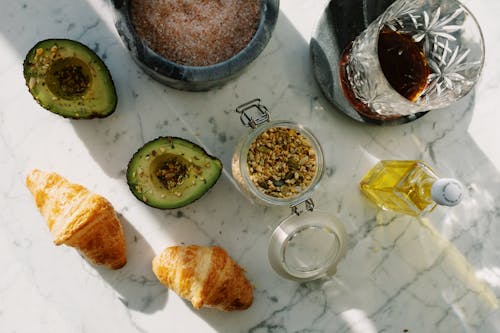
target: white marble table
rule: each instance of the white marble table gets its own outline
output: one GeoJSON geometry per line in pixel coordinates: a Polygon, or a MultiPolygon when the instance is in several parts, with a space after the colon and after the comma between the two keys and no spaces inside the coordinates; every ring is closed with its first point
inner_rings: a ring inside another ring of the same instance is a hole
{"type": "Polygon", "coordinates": [[[326,1],[282,0],[279,20],[271,42],[246,73],[223,88],[204,93],[181,92],[162,86],[145,75],[131,60],[113,27],[110,5],[102,0],[52,1],[3,1],[0,17],[1,76],[0,103],[0,250],[0,332],[282,332],[500,332],[500,316],[497,309],[500,290],[500,150],[498,99],[500,80],[500,2],[495,0],[465,1],[483,26],[487,55],[483,76],[474,93],[449,109],[435,111],[412,123],[395,127],[369,126],[355,122],[330,106],[320,92],[311,73],[308,40],[326,1]],[[235,142],[243,130],[232,111],[238,104],[258,96],[271,108],[273,119],[294,119],[313,129],[325,150],[326,174],[314,198],[317,209],[336,215],[345,225],[349,235],[348,251],[333,279],[300,284],[282,279],[273,272],[267,261],[267,243],[272,227],[289,213],[288,208],[268,208],[250,205],[237,191],[230,179],[230,159],[235,142]],[[125,228],[128,250],[128,263],[122,270],[112,271],[90,265],[71,247],[56,247],[24,184],[25,175],[33,168],[55,171],[107,197],[113,203],[125,228]],[[116,83],[119,101],[117,110],[109,119],[78,121],[65,120],[40,108],[28,93],[22,74],[22,61],[29,48],[39,40],[54,37],[74,38],[94,48],[107,64],[116,83]],[[223,161],[226,173],[205,197],[180,210],[162,211],[145,206],[132,196],[123,177],[128,160],[141,144],[162,135],[176,135],[198,142],[223,161]],[[193,243],[222,245],[245,269],[256,290],[253,307],[243,312],[225,313],[210,309],[196,310],[158,282],[151,270],[151,258],[168,245],[193,243]],[[438,208],[424,222],[380,214],[360,193],[357,186],[361,176],[378,159],[424,159],[441,174],[461,179],[467,188],[467,196],[457,208],[438,208]]]}

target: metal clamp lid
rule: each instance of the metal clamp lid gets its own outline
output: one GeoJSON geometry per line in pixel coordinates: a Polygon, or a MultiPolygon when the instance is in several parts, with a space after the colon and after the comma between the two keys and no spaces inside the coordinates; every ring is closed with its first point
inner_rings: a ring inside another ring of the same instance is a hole
{"type": "Polygon", "coordinates": [[[270,117],[269,111],[265,105],[261,104],[260,98],[256,98],[240,105],[236,108],[236,112],[241,114],[240,119],[243,125],[248,127],[255,128],[259,125],[265,122],[269,121],[270,117]],[[254,115],[250,114],[249,111],[256,111],[254,115]]]}
{"type": "Polygon", "coordinates": [[[314,210],[315,205],[312,199],[313,198],[308,198],[291,206],[292,214],[299,215],[303,213],[304,211],[299,209],[298,206],[303,203],[305,204],[305,211],[312,211],[314,210]]]}

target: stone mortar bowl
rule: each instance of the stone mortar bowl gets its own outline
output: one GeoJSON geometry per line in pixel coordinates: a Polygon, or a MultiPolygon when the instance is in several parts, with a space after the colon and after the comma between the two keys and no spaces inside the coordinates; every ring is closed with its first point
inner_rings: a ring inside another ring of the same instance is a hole
{"type": "Polygon", "coordinates": [[[276,24],[279,12],[279,0],[261,0],[260,21],[255,34],[245,48],[225,61],[207,66],[188,66],[176,63],[161,56],[148,47],[144,41],[137,34],[132,23],[130,11],[130,0],[112,0],[115,14],[114,20],[115,26],[123,42],[134,60],[145,72],[158,81],[166,85],[180,90],[199,91],[205,91],[222,85],[241,74],[246,67],[258,57],[268,43],[276,24]]]}

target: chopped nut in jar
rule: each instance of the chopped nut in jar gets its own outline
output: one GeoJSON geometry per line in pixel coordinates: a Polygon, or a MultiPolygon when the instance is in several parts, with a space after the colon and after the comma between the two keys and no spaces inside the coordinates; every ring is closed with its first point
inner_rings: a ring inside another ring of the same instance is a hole
{"type": "Polygon", "coordinates": [[[267,195],[279,198],[291,198],[296,196],[309,187],[317,171],[316,158],[316,154],[309,139],[296,130],[291,128],[281,127],[275,127],[266,130],[262,133],[251,143],[247,156],[247,163],[250,179],[261,192],[267,195]]]}

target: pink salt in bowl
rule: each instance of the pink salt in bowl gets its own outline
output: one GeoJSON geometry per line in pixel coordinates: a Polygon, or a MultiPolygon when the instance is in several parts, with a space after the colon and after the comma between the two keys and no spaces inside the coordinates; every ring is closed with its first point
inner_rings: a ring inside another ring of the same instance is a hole
{"type": "MultiPolygon", "coordinates": [[[[279,12],[279,0],[257,0],[260,6],[253,18],[241,10],[245,8],[236,8],[238,17],[234,19],[233,40],[240,43],[242,39],[247,38],[249,42],[234,47],[234,54],[217,54],[222,48],[217,45],[218,38],[210,39],[211,33],[206,33],[211,27],[190,26],[177,29],[171,21],[182,20],[185,13],[176,13],[168,16],[169,3],[174,3],[174,6],[189,6],[197,2],[181,0],[167,2],[156,1],[161,8],[154,8],[150,5],[155,1],[129,0],[113,0],[115,11],[115,26],[124,44],[137,64],[148,74],[153,78],[166,85],[177,89],[193,91],[204,91],[221,86],[240,75],[260,54],[268,43],[276,24],[279,12]],[[176,36],[190,35],[191,31],[202,30],[204,34],[191,36],[208,45],[213,44],[214,49],[208,49],[203,52],[198,50],[204,45],[194,45],[192,41],[185,41],[183,45],[176,36]],[[251,19],[255,20],[254,32],[248,35],[248,31],[243,31],[240,23],[251,19]],[[204,59],[210,59],[211,63],[203,63],[204,59]],[[137,18],[140,14],[144,18],[137,18]]],[[[221,15],[218,25],[230,24],[231,20],[221,15]]],[[[245,6],[246,0],[235,0],[229,3],[240,3],[239,6],[245,6]]],[[[210,15],[210,22],[214,23],[214,15],[210,15]]],[[[208,16],[205,11],[203,15],[208,16]]],[[[192,14],[192,10],[187,14],[192,14]]]]}

